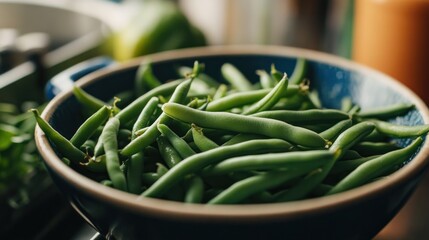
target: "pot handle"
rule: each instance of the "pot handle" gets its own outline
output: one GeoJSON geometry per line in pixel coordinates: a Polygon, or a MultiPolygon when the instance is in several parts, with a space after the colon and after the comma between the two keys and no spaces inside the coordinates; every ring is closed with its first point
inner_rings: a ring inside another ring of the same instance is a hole
{"type": "Polygon", "coordinates": [[[74,82],[87,75],[91,73],[110,66],[114,65],[116,62],[109,57],[105,56],[101,56],[86,60],[63,71],[54,76],[52,79],[47,82],[45,89],[45,99],[49,100],[53,99],[57,95],[62,92],[68,90],[72,88],[74,82]]]}

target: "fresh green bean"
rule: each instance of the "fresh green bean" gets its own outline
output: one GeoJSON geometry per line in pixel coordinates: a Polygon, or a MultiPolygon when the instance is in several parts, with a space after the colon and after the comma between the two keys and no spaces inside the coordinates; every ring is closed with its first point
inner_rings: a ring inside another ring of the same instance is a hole
{"type": "Polygon", "coordinates": [[[164,124],[158,124],[158,129],[161,134],[167,138],[170,143],[183,159],[191,156],[195,154],[195,151],[181,138],[174,133],[169,127],[164,124]]]}
{"type": "Polygon", "coordinates": [[[351,98],[349,97],[343,97],[341,101],[341,111],[346,112],[346,113],[350,111],[353,106],[353,103],[351,98]]]}
{"type": "Polygon", "coordinates": [[[210,164],[214,164],[228,158],[248,154],[255,154],[265,152],[273,152],[286,151],[291,148],[291,145],[287,142],[277,139],[271,139],[267,140],[253,140],[229,146],[223,146],[204,152],[196,154],[180,162],[144,192],[140,195],[144,197],[155,197],[160,196],[167,191],[185,177],[186,175],[198,172],[210,164]]]}
{"type": "MultiPolygon", "coordinates": [[[[199,73],[198,77],[194,80],[199,81],[200,81],[204,83],[208,86],[214,88],[216,88],[220,86],[219,82],[215,80],[206,74],[202,73],[199,73]]],[[[193,72],[193,69],[189,67],[183,66],[181,67],[179,67],[178,71],[180,76],[185,77],[186,77],[193,72]]]]}
{"type": "Polygon", "coordinates": [[[332,141],[334,141],[338,136],[339,135],[347,129],[351,127],[352,125],[352,120],[350,119],[346,119],[340,121],[330,128],[327,129],[320,133],[318,134],[325,139],[332,141]]]}
{"type": "Polygon", "coordinates": [[[203,180],[199,177],[194,175],[195,176],[192,176],[188,183],[188,188],[185,194],[185,197],[184,202],[189,203],[201,203],[203,199],[204,189],[204,184],[203,180]]]}
{"type": "Polygon", "coordinates": [[[399,116],[404,114],[408,112],[412,109],[414,108],[414,104],[408,103],[401,103],[397,104],[394,104],[386,107],[382,107],[368,110],[359,112],[355,114],[355,117],[361,118],[374,119],[372,118],[379,119],[387,119],[399,116]]]}
{"type": "Polygon", "coordinates": [[[284,77],[284,73],[281,72],[277,70],[274,64],[271,64],[270,73],[272,78],[276,84],[284,77]]]}
{"type": "Polygon", "coordinates": [[[292,152],[274,153],[270,153],[257,155],[243,156],[227,159],[215,165],[206,168],[202,173],[204,175],[219,175],[239,171],[262,170],[287,169],[295,169],[299,168],[300,170],[307,169],[307,171],[320,167],[325,164],[328,160],[333,158],[334,154],[327,150],[313,150],[309,151],[292,152]]]}
{"type": "Polygon", "coordinates": [[[238,90],[239,91],[247,91],[252,90],[252,86],[248,79],[234,66],[232,64],[226,63],[221,66],[221,71],[222,75],[226,81],[230,83],[233,88],[238,90]]]}
{"type": "Polygon", "coordinates": [[[253,104],[241,114],[248,115],[261,111],[263,111],[271,109],[279,100],[286,91],[286,90],[288,86],[288,79],[286,74],[285,73],[283,77],[278,83],[275,87],[271,89],[271,91],[260,100],[257,102],[253,104]]]}
{"type": "Polygon", "coordinates": [[[106,162],[107,172],[115,188],[125,191],[127,190],[127,184],[126,179],[124,174],[120,168],[120,161],[118,153],[117,133],[119,129],[120,121],[117,117],[111,117],[107,123],[101,135],[101,139],[103,143],[103,146],[106,158],[106,162]]]}
{"type": "Polygon", "coordinates": [[[382,154],[396,150],[400,149],[400,147],[393,143],[385,142],[368,142],[365,141],[358,143],[351,148],[363,156],[379,155],[382,154]]]}
{"type": "Polygon", "coordinates": [[[68,140],[48,124],[44,119],[40,117],[38,110],[34,109],[29,110],[33,113],[38,125],[50,140],[54,143],[56,147],[62,155],[66,158],[70,160],[74,163],[78,164],[82,162],[86,162],[87,156],[81,151],[77,148],[68,140]]]}
{"type": "Polygon", "coordinates": [[[265,70],[257,70],[256,73],[259,77],[261,86],[263,89],[270,89],[274,87],[277,83],[265,70]]]}
{"type": "Polygon", "coordinates": [[[144,60],[140,65],[137,71],[135,82],[135,89],[138,96],[142,95],[150,90],[155,88],[161,85],[161,83],[156,77],[153,73],[152,68],[151,62],[147,60],[144,60]]]}
{"type": "Polygon", "coordinates": [[[193,125],[192,124],[191,129],[193,140],[196,145],[201,152],[206,151],[219,147],[219,145],[214,142],[210,139],[206,137],[203,133],[202,129],[196,126],[197,125],[193,125]]]}
{"type": "Polygon", "coordinates": [[[349,119],[349,115],[341,111],[332,109],[311,109],[309,110],[296,111],[292,110],[279,110],[263,111],[252,114],[251,116],[273,119],[283,121],[293,125],[297,125],[301,126],[310,124],[314,124],[331,123],[349,119]]]}
{"type": "Polygon", "coordinates": [[[84,152],[85,153],[87,154],[85,155],[93,156],[95,147],[96,144],[94,140],[89,139],[87,140],[80,146],[80,150],[84,152]]]}
{"type": "MultiPolygon", "coordinates": [[[[160,134],[157,127],[158,124],[162,123],[168,119],[168,116],[162,113],[154,123],[141,135],[136,138],[123,148],[120,154],[124,156],[130,156],[140,151],[147,146],[153,143],[160,134]]],[[[185,81],[178,85],[174,92],[169,101],[170,103],[177,102],[182,103],[186,98],[186,96],[190,88],[193,79],[192,78],[185,81]]]]}
{"type": "Polygon", "coordinates": [[[102,155],[98,157],[93,157],[88,160],[88,161],[84,163],[80,163],[80,165],[84,167],[84,169],[85,169],[91,172],[98,173],[105,173],[107,172],[106,163],[106,156],[104,155],[102,155]]]}
{"type": "Polygon", "coordinates": [[[243,134],[241,133],[236,135],[223,144],[222,145],[222,146],[226,146],[235,144],[240,143],[254,139],[266,139],[266,137],[261,135],[255,134],[243,134]]]}
{"type": "Polygon", "coordinates": [[[111,113],[111,108],[107,106],[104,106],[101,108],[85,121],[78,129],[75,133],[70,140],[70,141],[74,146],[79,147],[94,134],[98,127],[105,123],[106,121],[109,117],[111,113]]]}
{"type": "Polygon", "coordinates": [[[149,172],[147,173],[142,173],[141,180],[142,178],[142,183],[145,185],[151,185],[157,181],[161,177],[156,173],[149,172]]]}
{"type": "Polygon", "coordinates": [[[172,94],[178,85],[182,83],[184,81],[182,80],[177,80],[165,83],[160,86],[155,88],[144,94],[135,100],[131,103],[125,108],[120,111],[115,117],[119,118],[122,123],[126,123],[135,118],[139,115],[141,111],[144,107],[149,101],[152,97],[156,97],[160,95],[168,95],[172,94]]]}
{"type": "Polygon", "coordinates": [[[333,152],[339,151],[340,155],[341,155],[347,150],[358,142],[363,138],[369,134],[375,129],[375,125],[373,123],[369,122],[361,122],[349,128],[340,134],[330,148],[333,152]]]}
{"type": "Polygon", "coordinates": [[[380,155],[373,155],[375,156],[363,157],[350,160],[339,161],[335,163],[330,172],[330,174],[335,175],[343,173],[348,173],[355,169],[362,164],[375,158],[379,156],[380,155]]]}
{"type": "Polygon", "coordinates": [[[299,84],[303,81],[305,73],[306,73],[307,66],[307,62],[306,59],[302,58],[298,58],[296,62],[296,64],[291,77],[290,78],[290,83],[293,84],[299,84]]]}
{"type": "Polygon", "coordinates": [[[404,138],[421,136],[427,134],[429,131],[429,124],[413,126],[408,126],[400,125],[388,122],[376,120],[368,120],[371,122],[376,126],[377,131],[388,136],[399,138],[404,138]]]}
{"type": "Polygon", "coordinates": [[[142,175],[144,163],[144,157],[142,153],[141,152],[133,155],[130,158],[127,162],[127,183],[129,193],[133,193],[137,194],[141,193],[142,185],[142,175]]]}
{"type": "Polygon", "coordinates": [[[306,129],[298,127],[276,120],[241,115],[223,112],[206,112],[195,110],[179,104],[172,103],[168,103],[163,105],[162,109],[167,115],[179,120],[190,123],[194,123],[201,127],[228,130],[243,133],[248,133],[259,134],[275,138],[279,138],[300,145],[312,147],[322,147],[326,146],[326,141],[316,133],[306,129]]]}
{"type": "Polygon", "coordinates": [[[163,136],[159,136],[157,139],[158,148],[161,155],[164,161],[167,165],[170,169],[171,168],[177,164],[182,160],[182,158],[176,150],[170,143],[167,138],[163,136]]]}
{"type": "Polygon", "coordinates": [[[223,191],[218,195],[214,198],[209,201],[208,204],[229,204],[238,203],[253,195],[278,186],[292,179],[306,173],[299,170],[301,169],[291,169],[284,171],[273,171],[264,173],[251,177],[245,179],[237,182],[228,188],[223,191]]]}
{"type": "MultiPolygon", "coordinates": [[[[245,105],[254,103],[258,101],[268,94],[272,89],[262,89],[254,90],[243,92],[237,92],[221,98],[217,98],[213,97],[213,101],[209,103],[207,107],[207,111],[224,111],[232,109],[236,107],[241,107],[245,105]]],[[[301,91],[300,86],[296,85],[288,85],[283,97],[289,97],[294,95],[301,91]]]]}
{"type": "Polygon", "coordinates": [[[136,138],[136,132],[141,129],[148,126],[150,119],[156,110],[157,107],[159,103],[159,101],[157,97],[152,97],[144,107],[138,117],[133,126],[131,138],[132,140],[136,138]]]}
{"type": "Polygon", "coordinates": [[[420,146],[423,141],[422,137],[418,137],[408,146],[402,149],[396,150],[382,155],[376,158],[366,162],[362,164],[352,172],[348,175],[330,190],[326,195],[342,192],[361,185],[366,183],[372,179],[379,177],[386,173],[392,166],[397,165],[402,163],[411,157],[415,153],[416,149],[420,146]]]}
{"type": "Polygon", "coordinates": [[[83,107],[89,111],[92,114],[98,111],[102,107],[107,105],[105,102],[89,94],[83,90],[83,89],[76,85],[74,85],[73,88],[73,93],[77,100],[81,103],[83,107]]]}
{"type": "Polygon", "coordinates": [[[227,85],[223,84],[220,84],[213,95],[213,101],[220,99],[221,99],[226,96],[228,89],[227,85]]]}

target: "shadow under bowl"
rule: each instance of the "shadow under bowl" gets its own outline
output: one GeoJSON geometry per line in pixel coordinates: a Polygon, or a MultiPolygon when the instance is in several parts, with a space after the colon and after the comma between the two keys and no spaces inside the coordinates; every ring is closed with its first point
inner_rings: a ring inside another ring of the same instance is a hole
{"type": "MultiPolygon", "coordinates": [[[[72,205],[95,229],[108,238],[121,239],[230,239],[238,238],[247,239],[274,239],[278,238],[307,239],[368,239],[376,235],[393,217],[403,205],[412,192],[425,169],[428,158],[428,144],[426,140],[416,156],[402,168],[387,178],[349,191],[326,197],[283,203],[269,204],[208,206],[195,204],[188,204],[149,198],[137,200],[135,195],[130,194],[106,187],[66,166],[59,158],[53,147],[39,128],[36,132],[37,144],[54,181],[69,200],[72,205]]],[[[394,118],[395,122],[406,125],[428,124],[429,120],[429,112],[426,106],[415,94],[398,82],[383,74],[352,62],[330,55],[313,51],[281,47],[259,46],[234,46],[232,47],[212,47],[183,50],[161,53],[150,56],[154,72],[160,79],[168,80],[177,78],[176,67],[184,65],[191,66],[196,59],[206,65],[205,72],[217,79],[221,79],[219,68],[225,62],[232,63],[252,81],[257,81],[256,69],[269,69],[272,63],[281,71],[292,73],[297,57],[305,57],[308,61],[307,77],[311,80],[311,87],[319,90],[322,105],[329,108],[339,108],[343,97],[348,96],[364,110],[401,102],[415,103],[416,109],[402,117],[394,118]]],[[[132,89],[135,73],[142,59],[137,59],[128,63],[89,75],[77,83],[86,91],[106,101],[119,92],[132,89]]],[[[46,108],[42,115],[55,129],[69,138],[83,120],[80,114],[81,107],[69,91],[56,97],[46,108]]],[[[399,140],[399,144],[405,146],[410,140],[399,140]]]]}

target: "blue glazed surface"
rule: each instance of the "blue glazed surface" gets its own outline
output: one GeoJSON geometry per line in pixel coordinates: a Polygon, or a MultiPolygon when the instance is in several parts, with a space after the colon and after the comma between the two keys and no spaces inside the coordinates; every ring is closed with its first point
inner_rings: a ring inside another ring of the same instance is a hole
{"type": "MultiPolygon", "coordinates": [[[[321,211],[316,214],[306,214],[290,219],[274,218],[262,221],[255,220],[249,221],[208,221],[203,219],[199,221],[140,214],[133,211],[124,206],[113,205],[84,191],[66,181],[57,173],[51,170],[52,177],[74,206],[104,235],[111,236],[117,239],[209,239],[283,239],[287,238],[298,239],[368,239],[375,235],[397,212],[411,193],[420,175],[413,176],[407,181],[370,198],[331,210],[321,211]]],[[[378,81],[373,76],[315,61],[309,61],[307,78],[311,80],[311,87],[318,90],[323,106],[331,108],[339,108],[343,97],[350,96],[354,102],[367,109],[400,102],[408,102],[409,100],[390,86],[378,81]]],[[[270,64],[275,64],[278,70],[291,74],[297,59],[289,57],[250,55],[243,56],[229,55],[188,58],[180,60],[158,62],[153,64],[155,74],[164,81],[177,78],[176,67],[184,65],[192,66],[194,61],[198,60],[206,65],[205,73],[222,82],[219,69],[223,63],[230,62],[240,69],[250,80],[257,81],[256,69],[270,69],[270,64]]],[[[103,100],[107,100],[118,93],[132,88],[137,65],[108,75],[85,86],[86,91],[103,100]]],[[[70,97],[60,104],[50,119],[50,123],[66,137],[70,137],[83,120],[79,105],[74,97],[70,97]]],[[[416,111],[412,111],[405,116],[391,120],[406,125],[423,124],[423,117],[416,111]]],[[[408,141],[399,141],[401,145],[406,145],[408,141]]]]}

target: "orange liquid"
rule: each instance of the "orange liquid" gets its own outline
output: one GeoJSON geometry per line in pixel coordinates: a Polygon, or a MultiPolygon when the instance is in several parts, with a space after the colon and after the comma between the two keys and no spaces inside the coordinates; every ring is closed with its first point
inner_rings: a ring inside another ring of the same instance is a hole
{"type": "Polygon", "coordinates": [[[355,10],[352,58],[356,61],[362,63],[386,73],[405,84],[421,97],[429,105],[429,0],[355,0],[355,10]]]}

